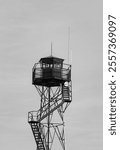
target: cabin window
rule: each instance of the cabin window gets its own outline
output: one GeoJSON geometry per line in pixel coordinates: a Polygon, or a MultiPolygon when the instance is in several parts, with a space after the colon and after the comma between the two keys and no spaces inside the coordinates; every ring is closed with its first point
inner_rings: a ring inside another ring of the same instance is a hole
{"type": "Polygon", "coordinates": [[[53,64],[42,63],[42,67],[43,69],[48,68],[52,68],[53,66],[53,64]]]}
{"type": "Polygon", "coordinates": [[[49,68],[49,64],[46,64],[46,68],[49,68]]]}
{"type": "Polygon", "coordinates": [[[44,64],[43,62],[42,67],[45,68],[45,63],[44,64]]]}
{"type": "Polygon", "coordinates": [[[58,69],[61,68],[61,64],[56,63],[55,65],[54,63],[54,68],[58,69]]]}
{"type": "Polygon", "coordinates": [[[40,68],[42,68],[42,64],[40,62],[40,68]]]}
{"type": "Polygon", "coordinates": [[[54,64],[54,68],[58,67],[56,65],[58,64],[54,64]]]}
{"type": "Polygon", "coordinates": [[[53,66],[53,64],[50,64],[50,68],[54,67],[53,66]]]}
{"type": "Polygon", "coordinates": [[[61,64],[57,64],[59,65],[56,67],[61,68],[61,64]]]}

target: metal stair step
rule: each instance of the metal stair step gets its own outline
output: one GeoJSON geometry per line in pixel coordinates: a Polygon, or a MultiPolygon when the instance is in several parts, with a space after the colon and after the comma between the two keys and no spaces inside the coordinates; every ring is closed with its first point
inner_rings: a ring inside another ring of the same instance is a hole
{"type": "Polygon", "coordinates": [[[31,125],[31,126],[34,136],[37,146],[37,149],[40,150],[45,150],[42,140],[40,130],[39,132],[38,122],[34,122],[30,123],[31,125]]]}

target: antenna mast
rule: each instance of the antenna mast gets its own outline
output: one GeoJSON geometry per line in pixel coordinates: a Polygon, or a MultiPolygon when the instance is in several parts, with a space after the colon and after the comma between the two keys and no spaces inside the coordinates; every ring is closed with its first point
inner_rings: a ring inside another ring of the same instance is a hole
{"type": "Polygon", "coordinates": [[[52,45],[52,41],[51,43],[51,57],[53,52],[52,45]]]}
{"type": "Polygon", "coordinates": [[[70,25],[68,28],[68,63],[69,65],[69,60],[70,58],[69,57],[70,53],[69,55],[70,51],[70,25]]]}

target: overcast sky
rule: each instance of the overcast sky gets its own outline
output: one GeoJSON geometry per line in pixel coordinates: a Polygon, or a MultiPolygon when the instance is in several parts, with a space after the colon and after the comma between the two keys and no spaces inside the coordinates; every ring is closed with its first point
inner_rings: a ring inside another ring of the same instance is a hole
{"type": "Polygon", "coordinates": [[[33,110],[37,110],[39,106],[39,96],[31,81],[32,67],[42,57],[50,56],[50,45],[52,40],[53,46],[53,56],[64,58],[66,63],[68,62],[67,58],[68,50],[68,26],[70,26],[70,51],[72,51],[72,73],[73,95],[73,100],[65,114],[65,120],[66,146],[66,150],[102,150],[102,0],[0,0],[0,150],[36,150],[36,146],[31,129],[27,121],[27,112],[33,110]]]}

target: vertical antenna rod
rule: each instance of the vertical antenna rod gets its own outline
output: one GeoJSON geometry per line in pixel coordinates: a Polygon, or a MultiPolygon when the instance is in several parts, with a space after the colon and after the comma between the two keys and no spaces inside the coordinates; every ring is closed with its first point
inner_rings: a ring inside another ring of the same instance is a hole
{"type": "Polygon", "coordinates": [[[52,45],[52,41],[51,44],[51,57],[52,55],[52,50],[53,52],[52,45]]]}
{"type": "Polygon", "coordinates": [[[69,60],[70,58],[69,57],[70,53],[69,55],[70,47],[70,25],[68,28],[68,63],[69,65],[69,60]]]}
{"type": "Polygon", "coordinates": [[[50,134],[50,86],[48,89],[48,95],[49,93],[48,98],[48,140],[47,138],[48,144],[48,149],[47,150],[51,149],[50,148],[49,146],[50,140],[50,136],[49,138],[50,134]]]}

